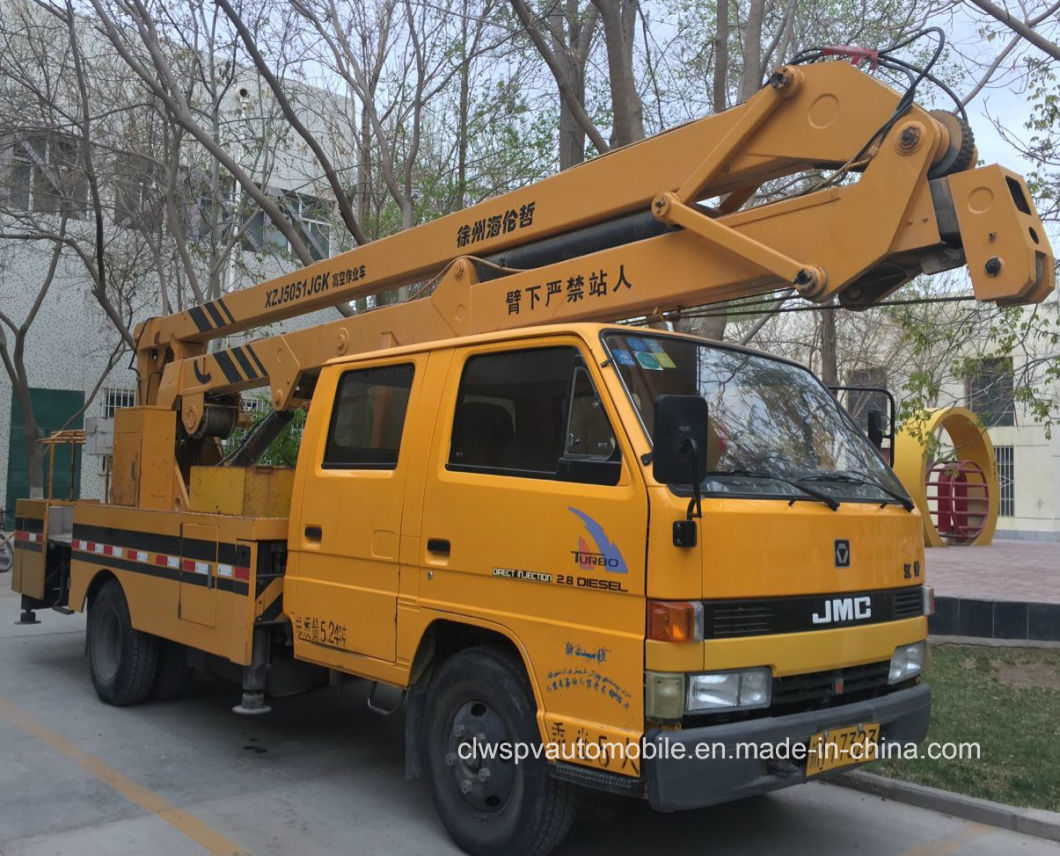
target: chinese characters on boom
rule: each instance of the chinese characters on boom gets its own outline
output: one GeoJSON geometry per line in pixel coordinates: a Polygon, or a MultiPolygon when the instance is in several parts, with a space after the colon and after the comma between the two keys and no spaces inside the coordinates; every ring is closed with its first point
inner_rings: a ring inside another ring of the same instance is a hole
{"type": "Polygon", "coordinates": [[[624,264],[620,264],[617,274],[613,279],[609,271],[603,268],[590,272],[587,276],[580,274],[563,279],[550,281],[540,284],[508,291],[505,297],[509,316],[521,314],[524,308],[528,311],[534,311],[542,302],[545,308],[551,307],[554,298],[557,303],[564,300],[568,303],[575,303],[588,299],[603,298],[624,288],[632,291],[633,285],[626,276],[624,264]]]}
{"type": "Polygon", "coordinates": [[[457,247],[465,247],[475,243],[531,226],[533,222],[535,207],[535,202],[530,202],[517,209],[508,209],[507,211],[477,220],[470,224],[462,224],[457,231],[457,247]]]}

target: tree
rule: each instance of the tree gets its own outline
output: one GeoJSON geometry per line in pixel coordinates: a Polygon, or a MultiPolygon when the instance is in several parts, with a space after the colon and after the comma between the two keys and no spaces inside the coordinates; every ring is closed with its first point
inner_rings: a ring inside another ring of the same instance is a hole
{"type": "Polygon", "coordinates": [[[599,18],[597,7],[592,4],[581,5],[578,0],[555,1],[539,14],[535,14],[524,0],[511,0],[512,7],[527,36],[548,68],[556,84],[559,98],[559,164],[561,171],[583,161],[585,138],[589,138],[598,153],[605,153],[610,147],[586,109],[586,67],[593,44],[599,18]]]}
{"type": "MultiPolygon", "coordinates": [[[[219,11],[200,0],[173,6],[157,0],[132,0],[126,3],[107,0],[89,0],[99,28],[128,68],[165,111],[167,118],[192,136],[265,215],[288,243],[293,254],[306,266],[314,261],[313,253],[289,208],[285,209],[263,186],[254,171],[245,167],[226,145],[218,113],[221,102],[219,95],[231,85],[238,68],[234,51],[235,37],[219,28],[219,11]],[[213,63],[213,49],[224,46],[230,53],[227,66],[213,63]],[[203,94],[196,84],[206,79],[214,88],[206,90],[207,108],[203,109],[196,98],[203,94]],[[184,73],[180,60],[185,60],[192,66],[193,74],[184,73]],[[224,76],[219,82],[216,75],[219,70],[224,76]]],[[[268,14],[264,8],[257,8],[257,13],[262,19],[268,14]]]]}
{"type": "Polygon", "coordinates": [[[130,316],[137,297],[134,279],[143,271],[143,243],[134,240],[119,248],[107,238],[95,139],[97,118],[87,96],[93,84],[75,28],[59,9],[47,14],[29,3],[9,3],[0,27],[0,138],[7,155],[7,168],[0,175],[0,288],[7,292],[0,315],[0,358],[23,416],[23,436],[31,497],[43,495],[41,432],[30,393],[32,382],[25,355],[45,301],[51,296],[57,277],[79,270],[118,339],[106,364],[109,372],[124,347],[132,343],[130,316]],[[24,265],[15,264],[18,253],[34,253],[34,247],[43,247],[47,260],[38,280],[26,278],[24,265]]]}

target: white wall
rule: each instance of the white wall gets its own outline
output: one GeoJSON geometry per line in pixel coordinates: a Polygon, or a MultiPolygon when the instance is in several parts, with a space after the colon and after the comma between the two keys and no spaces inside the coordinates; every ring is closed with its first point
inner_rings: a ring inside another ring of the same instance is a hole
{"type": "MultiPolygon", "coordinates": [[[[28,337],[25,358],[27,373],[33,388],[81,390],[87,398],[103,371],[118,336],[94,299],[82,267],[78,262],[61,266],[28,337]]],[[[18,322],[23,319],[37,293],[48,264],[48,248],[25,244],[19,252],[8,252],[0,269],[0,306],[18,322]]],[[[5,499],[9,464],[8,456],[11,422],[12,387],[6,372],[0,370],[0,506],[5,499]]],[[[127,353],[109,374],[98,395],[84,412],[86,417],[104,415],[104,387],[136,389],[136,374],[128,367],[130,358],[127,353]]],[[[84,455],[81,470],[81,498],[103,499],[105,481],[100,457],[84,455]]],[[[340,318],[336,310],[324,310],[270,326],[269,334],[297,329],[340,318]]],[[[274,275],[296,264],[264,260],[255,266],[274,275]]],[[[247,277],[240,285],[246,286],[255,281],[247,277]]]]}

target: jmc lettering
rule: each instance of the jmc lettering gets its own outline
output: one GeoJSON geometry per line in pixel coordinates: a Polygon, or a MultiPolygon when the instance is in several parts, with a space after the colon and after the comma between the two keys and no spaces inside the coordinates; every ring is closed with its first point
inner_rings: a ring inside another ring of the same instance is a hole
{"type": "Polygon", "coordinates": [[[863,596],[861,597],[833,598],[825,601],[823,610],[819,613],[813,613],[812,620],[814,624],[824,624],[867,619],[871,617],[871,597],[863,596]]]}

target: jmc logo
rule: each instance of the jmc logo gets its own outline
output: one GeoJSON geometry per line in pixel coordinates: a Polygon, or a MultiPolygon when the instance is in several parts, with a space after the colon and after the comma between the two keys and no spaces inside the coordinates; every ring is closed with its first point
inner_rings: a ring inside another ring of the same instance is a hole
{"type": "Polygon", "coordinates": [[[814,624],[824,624],[867,619],[871,617],[871,599],[867,596],[859,597],[833,598],[825,601],[822,613],[813,613],[812,620],[814,624]]]}

